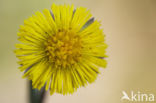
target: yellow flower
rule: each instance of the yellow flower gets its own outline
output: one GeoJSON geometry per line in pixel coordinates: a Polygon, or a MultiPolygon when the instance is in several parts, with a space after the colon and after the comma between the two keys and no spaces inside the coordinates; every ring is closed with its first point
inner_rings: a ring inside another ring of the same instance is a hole
{"type": "Polygon", "coordinates": [[[100,23],[96,20],[93,19],[91,14],[86,8],[80,7],[75,10],[73,6],[65,5],[57,5],[53,4],[50,11],[44,8],[43,13],[37,12],[31,17],[24,21],[24,25],[20,26],[18,36],[20,37],[17,39],[23,43],[16,45],[17,50],[15,50],[16,56],[18,57],[20,66],[19,68],[21,71],[25,71],[23,77],[27,77],[30,81],[31,79],[33,88],[41,89],[45,84],[45,89],[50,90],[50,94],[53,94],[55,92],[60,93],[64,95],[69,93],[71,94],[79,88],[79,87],[87,85],[87,83],[91,83],[94,82],[99,72],[99,67],[105,67],[106,65],[105,54],[105,50],[107,46],[104,42],[104,35],[102,29],[100,29],[100,23]]]}

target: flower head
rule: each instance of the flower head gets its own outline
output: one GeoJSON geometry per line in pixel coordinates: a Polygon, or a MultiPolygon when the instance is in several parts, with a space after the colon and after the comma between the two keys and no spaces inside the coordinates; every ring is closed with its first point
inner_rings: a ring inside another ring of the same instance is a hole
{"type": "Polygon", "coordinates": [[[46,90],[50,89],[50,94],[53,94],[55,92],[59,93],[64,94],[72,93],[77,90],[77,88],[87,85],[87,83],[91,83],[94,82],[99,72],[99,67],[106,67],[105,53],[106,45],[104,42],[104,35],[102,29],[100,29],[100,23],[96,20],[93,19],[91,14],[86,8],[80,7],[75,10],[73,6],[65,5],[57,5],[53,4],[50,10],[44,9],[43,13],[37,12],[31,17],[24,21],[24,25],[20,26],[20,29],[18,34],[19,38],[18,39],[22,43],[16,45],[17,50],[14,51],[19,59],[20,68],[19,66],[20,71],[25,71],[23,77],[27,77],[30,80],[32,80],[32,85],[34,88],[41,89],[44,85],[46,90]]]}

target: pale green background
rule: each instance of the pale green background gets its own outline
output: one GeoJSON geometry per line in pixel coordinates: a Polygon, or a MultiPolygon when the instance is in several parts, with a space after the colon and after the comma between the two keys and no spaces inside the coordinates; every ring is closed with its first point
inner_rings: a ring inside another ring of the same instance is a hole
{"type": "Polygon", "coordinates": [[[156,0],[67,0],[4,0],[0,0],[0,103],[27,103],[28,98],[27,94],[28,92],[27,83],[26,79],[21,79],[22,73],[18,69],[17,60],[13,52],[15,43],[18,43],[16,34],[18,31],[19,25],[23,25],[23,20],[27,18],[32,15],[36,11],[41,11],[45,8],[50,9],[51,4],[54,2],[58,4],[74,4],[76,7],[83,6],[91,10],[91,12],[96,19],[100,20],[104,29],[104,33],[106,34],[106,41],[109,46],[107,50],[107,54],[109,55],[108,61],[108,65],[106,69],[100,69],[101,73],[95,83],[89,85],[85,88],[81,88],[75,93],[73,95],[63,96],[59,94],[55,94],[51,97],[48,93],[46,98],[45,103],[123,103],[120,101],[122,89],[128,92],[132,91],[139,91],[143,93],[154,93],[156,97],[156,0]]]}

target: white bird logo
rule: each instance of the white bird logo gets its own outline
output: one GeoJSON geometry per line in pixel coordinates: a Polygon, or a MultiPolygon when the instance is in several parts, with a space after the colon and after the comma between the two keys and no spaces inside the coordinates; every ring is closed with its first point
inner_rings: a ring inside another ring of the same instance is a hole
{"type": "Polygon", "coordinates": [[[125,91],[122,91],[123,97],[122,96],[121,100],[126,99],[130,101],[130,99],[125,91]]]}

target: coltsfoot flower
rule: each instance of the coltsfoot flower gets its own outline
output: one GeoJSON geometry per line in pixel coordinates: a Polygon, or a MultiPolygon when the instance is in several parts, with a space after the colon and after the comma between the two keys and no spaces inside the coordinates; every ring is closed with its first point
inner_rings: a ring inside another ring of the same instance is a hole
{"type": "Polygon", "coordinates": [[[18,57],[20,66],[19,69],[24,72],[23,77],[26,77],[33,82],[32,83],[33,88],[41,89],[44,85],[46,90],[50,90],[50,94],[53,94],[55,92],[60,93],[65,95],[69,93],[71,94],[79,88],[79,87],[88,85],[86,84],[94,82],[99,72],[99,67],[105,68],[106,64],[105,56],[105,50],[107,46],[104,42],[104,36],[103,31],[100,27],[100,23],[96,20],[93,19],[91,14],[86,8],[80,7],[75,10],[73,6],[65,5],[57,5],[53,4],[50,11],[44,8],[43,13],[37,12],[31,17],[24,21],[24,25],[20,26],[18,34],[19,38],[17,39],[22,43],[16,45],[17,50],[15,50],[16,56],[18,57]]]}

